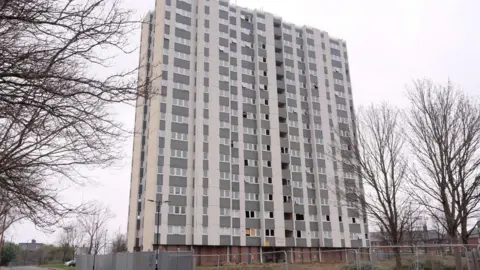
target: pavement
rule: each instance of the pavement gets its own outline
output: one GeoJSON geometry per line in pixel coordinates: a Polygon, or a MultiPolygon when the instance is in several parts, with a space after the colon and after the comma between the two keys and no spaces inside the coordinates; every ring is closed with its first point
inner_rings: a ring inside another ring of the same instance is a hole
{"type": "Polygon", "coordinates": [[[34,266],[15,266],[17,267],[0,268],[0,270],[45,270],[45,268],[42,268],[34,266]]]}

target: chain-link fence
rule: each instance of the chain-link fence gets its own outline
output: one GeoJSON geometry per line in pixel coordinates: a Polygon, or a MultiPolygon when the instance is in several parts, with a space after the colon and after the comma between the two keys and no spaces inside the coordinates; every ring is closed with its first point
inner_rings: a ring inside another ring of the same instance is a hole
{"type": "Polygon", "coordinates": [[[208,270],[218,269],[227,270],[244,270],[265,269],[288,269],[288,256],[286,251],[275,251],[273,252],[250,253],[228,254],[194,255],[194,259],[196,263],[197,269],[208,270]]]}
{"type": "Polygon", "coordinates": [[[117,253],[118,254],[98,255],[78,255],[76,259],[76,269],[79,270],[154,270],[158,265],[158,269],[179,270],[190,269],[194,269],[195,264],[194,263],[193,252],[169,252],[161,251],[157,254],[153,252],[117,253]]]}
{"type": "MultiPolygon", "coordinates": [[[[397,264],[401,264],[403,269],[421,270],[426,269],[456,269],[456,254],[458,254],[458,261],[461,265],[461,269],[474,270],[480,269],[480,267],[475,266],[475,254],[465,245],[455,245],[427,245],[405,246],[377,246],[366,249],[359,249],[356,254],[356,262],[352,264],[350,269],[393,269],[397,264]]],[[[474,249],[476,254],[478,251],[474,249]]]]}
{"type": "Polygon", "coordinates": [[[245,270],[264,269],[279,270],[283,269],[296,270],[307,269],[326,270],[336,269],[355,270],[378,269],[376,270],[394,269],[398,262],[402,264],[402,270],[455,269],[455,254],[458,254],[463,269],[470,270],[480,270],[480,246],[448,245],[419,245],[415,246],[377,246],[368,248],[352,249],[321,249],[317,250],[287,249],[278,251],[251,253],[195,254],[191,251],[181,252],[172,252],[160,251],[157,262],[155,252],[125,253],[95,256],[91,255],[77,256],[77,270],[154,270],[156,262],[161,270],[245,270]]]}

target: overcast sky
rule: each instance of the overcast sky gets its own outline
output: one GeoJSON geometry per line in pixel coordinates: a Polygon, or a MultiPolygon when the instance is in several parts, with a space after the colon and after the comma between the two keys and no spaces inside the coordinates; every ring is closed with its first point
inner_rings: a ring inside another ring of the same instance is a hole
{"type": "MultiPolygon", "coordinates": [[[[402,106],[406,103],[403,95],[405,88],[413,79],[427,77],[439,82],[445,82],[449,78],[471,95],[480,96],[480,73],[477,65],[480,61],[480,15],[480,1],[470,0],[429,0],[363,1],[355,0],[230,0],[238,5],[254,9],[260,9],[281,16],[286,21],[299,25],[308,25],[328,32],[332,36],[346,40],[351,70],[354,100],[356,107],[374,102],[386,101],[395,105],[402,106]]],[[[109,232],[121,230],[126,232],[129,194],[132,139],[123,145],[124,157],[114,168],[89,172],[92,179],[97,183],[88,187],[73,187],[63,194],[65,200],[75,202],[90,200],[98,200],[110,206],[116,216],[110,223],[109,232]]],[[[24,223],[17,225],[7,233],[7,240],[12,239],[16,242],[24,242],[35,238],[38,242],[53,243],[57,240],[57,235],[38,232],[31,224],[24,223]]],[[[154,7],[154,0],[123,0],[126,6],[136,11],[139,18],[154,7]]],[[[129,106],[115,107],[117,116],[128,128],[133,129],[134,109],[129,106]]],[[[116,62],[119,67],[134,66],[138,63],[138,54],[119,57],[116,62]]],[[[138,45],[140,37],[138,32],[131,39],[132,45],[138,45]]]]}

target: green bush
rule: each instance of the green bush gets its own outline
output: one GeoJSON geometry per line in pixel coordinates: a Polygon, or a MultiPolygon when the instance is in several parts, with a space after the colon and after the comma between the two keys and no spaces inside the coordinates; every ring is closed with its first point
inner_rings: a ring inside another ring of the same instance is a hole
{"type": "MultiPolygon", "coordinates": [[[[420,261],[419,260],[418,266],[419,264],[419,270],[434,270],[438,269],[449,270],[456,270],[455,265],[450,264],[438,259],[428,259],[420,261]]],[[[416,261],[410,261],[402,264],[402,270],[415,270],[416,265],[416,261]]],[[[390,269],[395,269],[394,267],[390,269]]]]}
{"type": "Polygon", "coordinates": [[[443,260],[435,259],[427,259],[419,262],[419,268],[425,270],[443,269],[444,270],[455,270],[456,268],[454,264],[444,262],[443,260]]]}
{"type": "Polygon", "coordinates": [[[5,243],[1,256],[0,266],[8,266],[9,263],[14,260],[19,253],[20,251],[20,247],[17,245],[13,243],[5,243]]]}

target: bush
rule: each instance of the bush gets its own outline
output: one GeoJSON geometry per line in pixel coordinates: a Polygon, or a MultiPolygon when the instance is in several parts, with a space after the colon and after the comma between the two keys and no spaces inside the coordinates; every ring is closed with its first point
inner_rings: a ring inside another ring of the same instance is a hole
{"type": "Polygon", "coordinates": [[[20,247],[17,245],[13,243],[5,243],[1,256],[0,266],[8,266],[9,263],[14,260],[20,251],[20,247]]]}
{"type": "MultiPolygon", "coordinates": [[[[444,262],[443,260],[433,259],[428,259],[420,261],[419,262],[419,270],[434,270],[438,269],[449,270],[454,270],[456,269],[454,264],[444,262]]],[[[403,264],[402,267],[403,270],[415,270],[416,265],[416,261],[411,261],[403,264]]],[[[391,268],[394,269],[396,268],[391,268]]]]}
{"type": "Polygon", "coordinates": [[[453,264],[442,261],[444,260],[434,259],[425,259],[427,260],[420,261],[419,264],[419,269],[428,270],[440,269],[447,270],[455,270],[456,268],[454,262],[453,264]]]}

